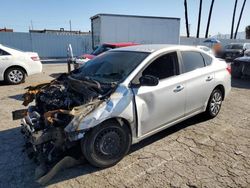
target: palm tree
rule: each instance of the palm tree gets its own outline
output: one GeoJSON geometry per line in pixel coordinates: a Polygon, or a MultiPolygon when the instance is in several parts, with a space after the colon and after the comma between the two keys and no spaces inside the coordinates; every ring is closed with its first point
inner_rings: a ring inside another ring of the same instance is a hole
{"type": "Polygon", "coordinates": [[[231,30],[231,34],[230,39],[233,39],[234,25],[235,17],[237,5],[238,0],[235,0],[234,12],[233,13],[232,23],[231,30]]]}
{"type": "Polygon", "coordinates": [[[199,13],[198,21],[197,32],[197,36],[195,37],[199,38],[200,30],[201,14],[202,10],[202,0],[200,0],[199,13]]]}
{"type": "Polygon", "coordinates": [[[244,0],[240,14],[240,15],[237,25],[236,31],[234,37],[234,39],[236,39],[239,27],[242,17],[243,12],[245,7],[246,1],[247,0],[244,0]]]}
{"type": "Polygon", "coordinates": [[[187,36],[189,39],[190,35],[189,28],[188,13],[187,2],[187,0],[184,0],[185,13],[186,27],[187,36]]]}
{"type": "Polygon", "coordinates": [[[208,38],[210,24],[212,12],[213,10],[214,1],[216,0],[212,0],[210,8],[209,15],[208,19],[206,32],[205,37],[206,38],[208,38]]]}

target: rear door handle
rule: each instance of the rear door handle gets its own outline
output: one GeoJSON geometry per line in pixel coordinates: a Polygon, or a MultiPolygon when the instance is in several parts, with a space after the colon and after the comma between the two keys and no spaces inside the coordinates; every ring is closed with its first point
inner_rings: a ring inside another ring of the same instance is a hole
{"type": "Polygon", "coordinates": [[[206,79],[206,81],[210,81],[214,79],[213,78],[212,76],[208,76],[206,79]]]}
{"type": "Polygon", "coordinates": [[[176,92],[179,92],[183,90],[184,88],[184,86],[183,85],[180,85],[176,86],[176,88],[172,91],[176,92]]]}

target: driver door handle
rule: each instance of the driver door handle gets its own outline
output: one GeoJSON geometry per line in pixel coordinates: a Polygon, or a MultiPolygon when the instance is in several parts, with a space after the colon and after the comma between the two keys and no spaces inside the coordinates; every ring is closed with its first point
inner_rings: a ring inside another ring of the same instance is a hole
{"type": "Polygon", "coordinates": [[[213,78],[212,76],[208,76],[206,79],[206,81],[210,81],[214,79],[213,78]]]}
{"type": "Polygon", "coordinates": [[[182,91],[184,88],[184,86],[182,85],[179,85],[177,86],[176,87],[173,91],[176,92],[174,93],[182,91]]]}

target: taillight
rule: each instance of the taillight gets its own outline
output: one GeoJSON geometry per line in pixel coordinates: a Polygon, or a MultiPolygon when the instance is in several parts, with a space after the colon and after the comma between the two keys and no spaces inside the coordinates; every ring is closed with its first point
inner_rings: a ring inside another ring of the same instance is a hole
{"type": "Polygon", "coordinates": [[[231,73],[231,65],[228,65],[227,68],[226,68],[230,75],[231,73]]]}
{"type": "Polygon", "coordinates": [[[34,61],[39,61],[40,60],[38,56],[33,56],[30,58],[34,61]]]}

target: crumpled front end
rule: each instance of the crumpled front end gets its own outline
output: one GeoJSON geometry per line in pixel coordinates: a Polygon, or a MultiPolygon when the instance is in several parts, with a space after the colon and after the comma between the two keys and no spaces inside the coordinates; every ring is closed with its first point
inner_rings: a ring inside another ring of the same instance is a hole
{"type": "Polygon", "coordinates": [[[41,115],[37,112],[35,106],[29,107],[27,115],[21,120],[21,131],[25,138],[26,142],[25,146],[27,150],[29,158],[34,158],[39,164],[44,163],[51,164],[57,161],[64,153],[67,149],[73,146],[72,143],[68,142],[65,136],[64,132],[63,127],[58,126],[44,125],[41,115]]]}
{"type": "MultiPolygon", "coordinates": [[[[74,119],[81,117],[82,119],[92,112],[106,100],[115,89],[115,85],[106,85],[102,86],[98,83],[87,80],[80,80],[65,74],[63,74],[58,78],[48,83],[38,85],[34,87],[29,87],[27,92],[23,95],[24,99],[23,105],[26,106],[34,100],[35,100],[35,106],[29,106],[27,110],[21,113],[26,115],[21,121],[21,131],[25,138],[26,142],[25,146],[29,157],[34,159],[40,164],[53,164],[66,155],[76,155],[75,148],[79,146],[79,139],[83,137],[86,130],[82,131],[81,130],[68,132],[64,131],[66,127],[71,124],[74,119]],[[71,150],[75,150],[72,153],[71,150]]],[[[17,117],[17,112],[12,115],[17,117]]]]}

